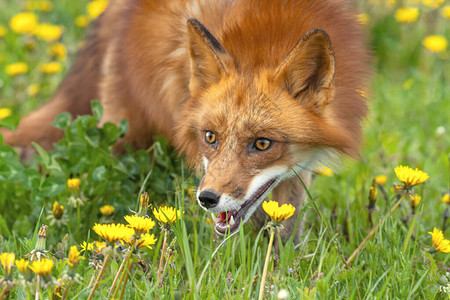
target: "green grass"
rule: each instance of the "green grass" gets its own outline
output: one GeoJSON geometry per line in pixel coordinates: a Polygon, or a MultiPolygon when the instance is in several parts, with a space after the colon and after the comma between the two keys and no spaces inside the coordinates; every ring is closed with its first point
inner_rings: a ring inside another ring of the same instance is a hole
{"type": "MultiPolygon", "coordinates": [[[[440,199],[450,188],[449,154],[450,150],[450,77],[449,50],[435,54],[423,47],[422,40],[426,35],[439,34],[450,38],[449,20],[440,15],[440,11],[419,4],[421,15],[417,21],[409,24],[399,24],[393,16],[397,5],[357,2],[358,9],[369,14],[371,20],[365,25],[369,45],[373,49],[375,70],[369,95],[370,114],[365,123],[365,137],[360,160],[345,162],[340,172],[330,177],[318,176],[310,190],[312,199],[305,201],[303,212],[306,217],[304,237],[298,246],[289,242],[281,248],[279,256],[273,255],[266,283],[266,298],[275,299],[279,290],[288,289],[291,299],[377,299],[384,298],[413,299],[445,299],[445,278],[447,274],[449,255],[434,251],[429,233],[435,227],[442,229],[442,218],[447,206],[440,199]],[[367,208],[369,192],[373,177],[383,174],[387,176],[388,202],[379,193],[373,218],[375,224],[385,217],[395,202],[395,196],[390,189],[397,181],[393,169],[400,164],[422,169],[430,175],[430,179],[415,190],[423,197],[414,216],[407,200],[387,218],[348,268],[343,268],[343,257],[348,258],[370,231],[367,208]]],[[[159,240],[151,249],[143,250],[133,258],[133,266],[124,295],[124,299],[192,299],[253,299],[257,297],[268,240],[266,232],[253,229],[249,223],[238,233],[225,241],[214,233],[209,217],[188,194],[189,189],[196,186],[197,180],[162,138],[151,148],[117,158],[111,154],[109,147],[127,129],[125,124],[96,127],[102,108],[95,102],[96,115],[82,117],[71,123],[67,115],[60,115],[55,123],[67,133],[52,152],[41,151],[32,162],[23,165],[11,148],[0,143],[0,252],[15,252],[17,260],[34,249],[37,229],[43,224],[49,224],[54,200],[65,206],[65,224],[50,226],[47,235],[47,249],[55,264],[52,276],[56,280],[69,269],[65,261],[69,246],[98,239],[90,229],[97,222],[124,222],[123,216],[137,210],[139,190],[149,191],[152,204],[178,206],[185,212],[169,236],[170,260],[161,287],[156,282],[162,242],[161,232],[157,225],[152,231],[159,240]],[[69,177],[81,178],[81,190],[86,201],[83,206],[70,206],[69,199],[72,194],[65,185],[69,177]],[[105,204],[115,205],[113,217],[102,217],[98,209],[105,204]]],[[[51,96],[71,64],[87,30],[73,26],[76,17],[85,14],[87,1],[55,1],[51,12],[37,12],[40,21],[65,26],[61,41],[68,48],[68,59],[62,62],[64,69],[60,74],[42,76],[38,69],[39,63],[53,60],[47,52],[50,43],[31,38],[35,50],[29,50],[24,46],[31,41],[10,31],[0,41],[0,106],[12,108],[13,115],[0,121],[0,126],[14,127],[22,115],[38,107],[51,96]],[[4,66],[19,61],[27,62],[30,68],[29,73],[13,78],[5,73],[4,66]],[[40,88],[37,96],[29,96],[26,91],[30,84],[38,84],[40,88]]],[[[80,282],[71,284],[69,298],[86,299],[92,289],[87,286],[94,274],[88,259],[102,259],[87,252],[76,272],[82,276],[80,282]]],[[[104,299],[122,260],[122,255],[117,253],[106,268],[95,298],[104,299]]],[[[0,25],[7,27],[11,16],[23,11],[23,1],[9,1],[0,12],[0,25]]],[[[13,270],[14,286],[9,294],[11,299],[27,298],[27,289],[20,287],[18,271],[13,270]]],[[[6,272],[0,267],[1,292],[6,272]]],[[[30,289],[30,296],[34,296],[34,284],[30,289]]],[[[47,297],[47,290],[43,289],[43,298],[47,297]]]]}

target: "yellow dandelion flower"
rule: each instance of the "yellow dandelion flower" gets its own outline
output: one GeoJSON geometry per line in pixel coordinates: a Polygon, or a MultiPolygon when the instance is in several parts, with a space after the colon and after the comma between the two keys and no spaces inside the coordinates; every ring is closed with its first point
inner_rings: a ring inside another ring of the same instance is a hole
{"type": "Polygon", "coordinates": [[[58,40],[61,37],[62,33],[62,28],[59,26],[47,23],[43,23],[41,24],[40,24],[35,28],[34,33],[37,37],[45,41],[50,42],[58,40]]]}
{"type": "Polygon", "coordinates": [[[93,250],[93,243],[87,243],[86,241],[82,241],[84,242],[80,244],[80,248],[81,248],[80,252],[93,250]]]}
{"type": "Polygon", "coordinates": [[[157,239],[156,239],[154,234],[144,233],[146,234],[141,234],[136,246],[139,248],[143,247],[147,247],[147,248],[151,249],[153,248],[149,245],[153,245],[156,243],[157,239]]]}
{"type": "Polygon", "coordinates": [[[114,212],[115,210],[114,206],[110,205],[105,205],[99,208],[99,209],[101,213],[103,216],[107,217],[111,216],[114,212]]]}
{"type": "Polygon", "coordinates": [[[277,222],[280,222],[289,218],[292,217],[295,211],[295,207],[294,207],[290,204],[284,204],[280,206],[279,206],[278,202],[274,201],[264,201],[262,205],[263,208],[265,212],[269,215],[271,219],[277,222]]]}
{"type": "Polygon", "coordinates": [[[49,49],[49,53],[53,56],[59,59],[59,60],[63,61],[66,59],[67,55],[67,50],[65,45],[61,43],[54,43],[56,44],[51,45],[49,49]]]}
{"type": "Polygon", "coordinates": [[[154,249],[150,246],[155,244],[157,240],[154,234],[144,233],[145,234],[141,234],[137,240],[136,240],[134,236],[127,238],[123,241],[129,245],[134,245],[132,244],[136,243],[136,248],[139,248],[146,247],[150,249],[154,249]]]}
{"type": "Polygon", "coordinates": [[[27,95],[32,97],[36,96],[39,92],[39,88],[40,89],[38,84],[32,84],[27,87],[27,95]]]}
{"type": "Polygon", "coordinates": [[[362,13],[358,14],[358,22],[363,25],[367,24],[369,20],[369,15],[366,13],[362,13]]]}
{"type": "Polygon", "coordinates": [[[325,166],[321,166],[314,169],[314,170],[318,175],[327,176],[329,177],[333,175],[333,171],[329,168],[325,166]]]}
{"type": "Polygon", "coordinates": [[[38,20],[36,15],[34,13],[28,12],[23,12],[25,13],[20,13],[15,15],[10,19],[10,23],[9,24],[12,31],[19,34],[33,34],[38,24],[38,20]]]}
{"type": "Polygon", "coordinates": [[[448,19],[450,19],[450,5],[448,5],[444,6],[441,10],[441,12],[442,16],[448,19]]]}
{"type": "Polygon", "coordinates": [[[405,184],[406,187],[411,187],[419,184],[424,182],[429,178],[428,174],[416,168],[415,170],[407,166],[399,166],[394,169],[394,170],[398,179],[405,184]]]}
{"type": "Polygon", "coordinates": [[[4,119],[10,116],[11,114],[12,116],[12,113],[11,109],[7,108],[0,108],[0,120],[4,119]]]}
{"type": "Polygon", "coordinates": [[[6,35],[7,31],[7,28],[3,26],[0,26],[0,38],[2,38],[6,35]]]}
{"type": "Polygon", "coordinates": [[[43,63],[39,65],[39,69],[42,73],[49,74],[55,74],[61,72],[62,69],[62,65],[58,62],[50,62],[48,63],[43,63]]]}
{"type": "Polygon", "coordinates": [[[53,216],[57,219],[61,219],[62,215],[63,217],[64,210],[64,206],[60,205],[59,204],[56,200],[53,204],[53,207],[52,212],[53,216]]]}
{"type": "Polygon", "coordinates": [[[28,261],[24,259],[19,259],[21,260],[16,260],[15,263],[17,267],[17,269],[21,272],[19,273],[26,274],[28,272],[30,264],[29,261],[28,261]]]}
{"type": "Polygon", "coordinates": [[[444,36],[438,35],[430,35],[425,38],[422,42],[423,46],[429,50],[433,52],[441,52],[446,50],[448,45],[448,41],[447,40],[444,36]]]}
{"type": "Polygon", "coordinates": [[[0,255],[0,260],[4,270],[6,274],[10,274],[14,265],[15,259],[15,254],[13,253],[9,253],[5,252],[0,255]]]}
{"type": "Polygon", "coordinates": [[[434,9],[438,8],[444,1],[445,0],[422,0],[422,3],[426,6],[430,7],[434,9]]]}
{"type": "Polygon", "coordinates": [[[419,195],[410,195],[409,198],[409,202],[411,206],[411,207],[416,208],[419,204],[421,200],[421,196],[419,195]]]}
{"type": "Polygon", "coordinates": [[[97,18],[106,8],[108,4],[108,1],[106,0],[95,0],[87,4],[87,11],[90,18],[93,19],[97,18]]]}
{"type": "Polygon", "coordinates": [[[28,66],[26,63],[22,62],[16,62],[18,63],[13,63],[6,66],[5,71],[9,76],[16,76],[27,73],[28,71],[28,66]]]}
{"type": "Polygon", "coordinates": [[[114,243],[129,237],[134,234],[134,230],[132,228],[128,227],[123,224],[100,224],[96,223],[93,228],[94,232],[95,232],[101,237],[111,243],[114,243]]]}
{"type": "Polygon", "coordinates": [[[86,16],[83,15],[76,17],[75,21],[75,25],[78,27],[82,28],[86,27],[89,23],[89,18],[86,16]]]}
{"type": "Polygon", "coordinates": [[[81,181],[81,180],[77,178],[67,179],[67,185],[69,189],[72,193],[78,193],[80,191],[81,181]]]}
{"type": "Polygon", "coordinates": [[[443,200],[441,201],[448,205],[450,205],[450,193],[445,193],[442,198],[441,200],[443,200]]]}
{"type": "Polygon", "coordinates": [[[67,262],[71,268],[72,267],[77,266],[79,263],[80,259],[84,259],[82,258],[84,257],[80,256],[81,251],[78,251],[77,245],[76,247],[75,245],[70,247],[70,250],[68,254],[68,258],[67,262]]]}
{"type": "Polygon", "coordinates": [[[440,230],[436,228],[434,228],[433,232],[427,232],[432,235],[432,242],[436,250],[440,252],[449,253],[450,251],[450,241],[444,238],[443,232],[440,230]]]}
{"type": "Polygon", "coordinates": [[[25,9],[28,10],[36,10],[40,11],[47,12],[51,11],[53,7],[53,4],[49,1],[26,1],[25,4],[25,9]]]}
{"type": "Polygon", "coordinates": [[[385,184],[387,180],[387,177],[384,175],[378,175],[380,176],[376,176],[373,180],[373,183],[379,186],[381,186],[385,184]]]}
{"type": "Polygon", "coordinates": [[[405,8],[400,8],[396,10],[395,15],[396,20],[401,23],[409,23],[414,22],[418,19],[419,15],[419,9],[417,8],[411,7],[407,7],[405,8]]]}
{"type": "Polygon", "coordinates": [[[31,264],[30,269],[36,274],[45,277],[47,277],[51,275],[54,265],[53,261],[50,259],[44,258],[41,260],[33,261],[32,266],[31,264]]]}
{"type": "Polygon", "coordinates": [[[124,217],[127,222],[129,223],[129,227],[133,228],[135,231],[137,236],[138,235],[148,231],[152,229],[155,225],[155,223],[151,218],[141,217],[134,215],[128,215],[124,217]]]}
{"type": "Polygon", "coordinates": [[[153,209],[153,213],[156,219],[161,222],[166,224],[170,223],[174,223],[177,219],[179,219],[181,214],[180,210],[176,210],[175,208],[167,206],[163,206],[158,209],[159,210],[153,209]]]}

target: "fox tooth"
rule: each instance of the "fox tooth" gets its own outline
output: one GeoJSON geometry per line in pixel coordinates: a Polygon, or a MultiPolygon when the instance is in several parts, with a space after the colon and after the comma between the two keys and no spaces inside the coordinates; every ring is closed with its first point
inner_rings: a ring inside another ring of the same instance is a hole
{"type": "Polygon", "coordinates": [[[215,223],[217,223],[221,220],[218,216],[217,218],[214,213],[211,213],[211,217],[215,223]]]}
{"type": "Polygon", "coordinates": [[[229,223],[230,226],[234,225],[235,223],[234,217],[232,216],[230,216],[229,223]]]}

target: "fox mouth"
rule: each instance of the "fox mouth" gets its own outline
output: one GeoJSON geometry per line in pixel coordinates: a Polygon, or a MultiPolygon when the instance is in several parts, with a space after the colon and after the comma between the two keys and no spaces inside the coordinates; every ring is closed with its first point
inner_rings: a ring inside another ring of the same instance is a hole
{"type": "Polygon", "coordinates": [[[249,200],[245,201],[239,209],[221,212],[220,212],[218,218],[214,213],[210,213],[215,223],[215,228],[216,232],[222,235],[227,233],[232,234],[236,232],[239,228],[241,223],[245,223],[250,217],[263,200],[267,193],[277,180],[276,178],[270,180],[263,185],[253,194],[249,200]]]}

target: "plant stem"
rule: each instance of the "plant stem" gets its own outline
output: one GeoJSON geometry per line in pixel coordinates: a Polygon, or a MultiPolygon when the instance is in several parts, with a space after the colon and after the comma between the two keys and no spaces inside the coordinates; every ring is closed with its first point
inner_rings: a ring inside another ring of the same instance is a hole
{"type": "Polygon", "coordinates": [[[262,300],[263,299],[264,289],[267,272],[270,259],[270,256],[273,243],[274,240],[275,230],[276,229],[272,228],[270,230],[270,238],[265,261],[262,277],[260,285],[259,295],[258,300],[262,300]]]}
{"type": "Polygon", "coordinates": [[[124,299],[123,298],[123,297],[125,290],[126,286],[132,266],[132,262],[129,262],[129,267],[128,265],[127,271],[125,275],[125,277],[122,289],[119,299],[120,300],[124,299]]]}
{"type": "Polygon", "coordinates": [[[164,277],[168,263],[170,259],[170,255],[169,255],[166,260],[166,262],[163,269],[161,282],[159,283],[159,287],[161,287],[163,283],[164,279],[164,277]]]}
{"type": "Polygon", "coordinates": [[[70,284],[70,282],[68,282],[62,298],[62,300],[65,300],[67,296],[69,290],[70,284]]]}
{"type": "Polygon", "coordinates": [[[40,277],[41,276],[37,275],[36,286],[37,284],[36,289],[35,300],[41,299],[40,298],[40,277]]]}
{"type": "Polygon", "coordinates": [[[8,287],[4,287],[4,288],[1,293],[0,296],[0,300],[3,300],[5,296],[8,292],[9,291],[8,287]]]}
{"type": "Polygon", "coordinates": [[[122,262],[116,275],[110,288],[109,293],[110,294],[112,293],[114,288],[121,273],[124,267],[125,263],[130,255],[129,253],[127,256],[122,262]]]}
{"type": "Polygon", "coordinates": [[[159,265],[157,277],[157,281],[158,283],[160,278],[162,266],[163,264],[164,254],[166,246],[167,235],[168,231],[166,229],[164,233],[163,245],[162,247],[160,260],[159,265]]]}
{"type": "Polygon", "coordinates": [[[122,271],[125,265],[127,265],[134,250],[136,243],[130,248],[128,255],[123,261],[116,276],[112,285],[109,292],[110,293],[110,295],[113,290],[115,284],[116,284],[120,273],[122,272],[122,275],[120,279],[119,283],[113,293],[111,299],[115,299],[115,297],[117,293],[120,288],[120,286],[124,279],[125,273],[124,275],[122,271]]]}
{"type": "Polygon", "coordinates": [[[383,224],[385,220],[389,217],[392,212],[399,206],[403,199],[403,197],[401,197],[397,202],[391,209],[384,218],[380,220],[380,221],[369,233],[366,237],[355,250],[348,259],[345,264],[342,268],[348,267],[349,264],[354,260],[365,244],[376,232],[379,226],[383,224]]]}
{"type": "Polygon", "coordinates": [[[92,290],[88,298],[88,300],[91,300],[98,285],[104,271],[110,256],[109,254],[106,254],[105,259],[104,261],[101,269],[96,280],[92,290]]]}

